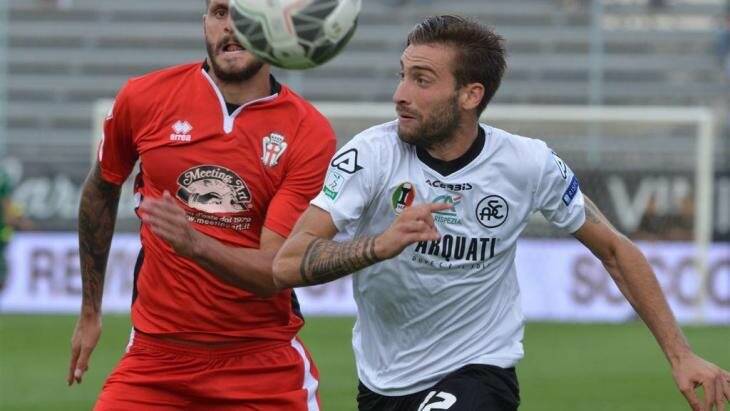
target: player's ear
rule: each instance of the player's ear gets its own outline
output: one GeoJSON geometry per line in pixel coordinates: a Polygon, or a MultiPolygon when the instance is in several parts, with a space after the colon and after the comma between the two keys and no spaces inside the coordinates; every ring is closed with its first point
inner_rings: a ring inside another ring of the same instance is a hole
{"type": "Polygon", "coordinates": [[[466,111],[474,110],[478,107],[482,100],[485,94],[485,90],[484,86],[480,83],[470,83],[461,87],[459,91],[459,103],[462,109],[466,111]]]}

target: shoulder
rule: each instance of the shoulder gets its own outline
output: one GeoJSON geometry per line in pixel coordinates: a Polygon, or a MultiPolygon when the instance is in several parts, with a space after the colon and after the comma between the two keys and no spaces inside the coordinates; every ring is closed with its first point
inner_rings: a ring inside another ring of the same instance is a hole
{"type": "Polygon", "coordinates": [[[177,92],[181,83],[190,82],[191,76],[196,75],[201,69],[201,62],[196,62],[164,68],[139,76],[130,78],[119,93],[117,100],[124,100],[127,104],[134,103],[134,106],[144,109],[149,104],[155,104],[158,100],[163,98],[168,95],[164,89],[169,89],[171,94],[177,92]]]}
{"type": "Polygon", "coordinates": [[[366,175],[377,175],[391,168],[398,163],[398,159],[405,151],[397,135],[397,122],[389,122],[369,128],[357,134],[338,150],[331,164],[334,167],[351,174],[364,169],[366,175]]]}
{"type": "Polygon", "coordinates": [[[313,142],[321,143],[325,142],[335,144],[336,140],[336,136],[330,121],[311,103],[283,84],[279,94],[279,99],[275,102],[276,111],[280,110],[278,116],[285,116],[285,121],[289,123],[295,131],[297,140],[306,145],[313,142]]]}
{"type": "Polygon", "coordinates": [[[378,152],[383,151],[402,151],[408,146],[400,140],[397,133],[397,121],[392,121],[371,127],[361,132],[354,136],[348,145],[355,145],[365,150],[378,152]]]}
{"type": "Polygon", "coordinates": [[[166,82],[184,79],[192,74],[202,70],[202,62],[193,62],[195,63],[190,63],[173,66],[161,69],[139,76],[130,78],[129,84],[139,88],[156,84],[159,86],[159,82],[166,82]]]}
{"type": "Polygon", "coordinates": [[[552,152],[543,140],[517,135],[497,128],[482,124],[487,133],[487,139],[492,139],[494,144],[494,151],[496,155],[505,157],[506,161],[513,161],[523,167],[526,165],[540,169],[552,152]]]}

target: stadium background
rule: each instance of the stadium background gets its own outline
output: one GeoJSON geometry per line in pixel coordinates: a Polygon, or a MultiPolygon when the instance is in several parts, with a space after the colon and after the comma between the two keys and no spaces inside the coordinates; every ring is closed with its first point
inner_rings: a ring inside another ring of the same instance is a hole
{"type": "MultiPolygon", "coordinates": [[[[617,124],[611,121],[581,122],[497,121],[497,126],[547,140],[580,175],[583,188],[625,233],[638,240],[649,254],[675,310],[683,313],[686,333],[697,351],[730,369],[730,131],[729,127],[730,59],[720,51],[728,49],[728,3],[719,0],[365,0],[357,34],[342,55],[321,68],[305,72],[277,72],[278,78],[314,102],[369,103],[387,103],[397,82],[398,58],[406,32],[425,15],[448,12],[471,15],[495,27],[507,40],[509,71],[493,104],[636,107],[659,106],[707,108],[717,122],[713,152],[712,239],[704,284],[694,269],[695,184],[697,135],[691,123],[680,126],[648,121],[641,125],[617,124]]],[[[117,303],[108,309],[105,330],[84,385],[70,389],[65,388],[68,346],[81,289],[73,231],[80,187],[90,164],[94,143],[94,111],[100,100],[110,99],[129,76],[204,57],[201,23],[202,0],[0,0],[0,160],[15,184],[13,199],[33,222],[32,233],[17,232],[7,252],[11,271],[0,297],[0,408],[10,410],[88,410],[105,376],[122,353],[130,326],[126,314],[136,226],[127,189],[118,227],[123,242],[112,254],[106,294],[117,303]]],[[[527,294],[525,303],[532,309],[525,342],[527,355],[520,367],[524,410],[681,410],[687,408],[673,385],[665,360],[648,333],[615,294],[592,259],[537,219],[527,232],[520,274],[536,281],[542,294],[527,294]]],[[[303,334],[322,370],[322,397],[324,410],[353,410],[355,378],[349,341],[352,309],[347,281],[304,292],[303,303],[311,316],[303,334]]],[[[373,121],[356,110],[333,121],[341,144],[373,121]]]]}

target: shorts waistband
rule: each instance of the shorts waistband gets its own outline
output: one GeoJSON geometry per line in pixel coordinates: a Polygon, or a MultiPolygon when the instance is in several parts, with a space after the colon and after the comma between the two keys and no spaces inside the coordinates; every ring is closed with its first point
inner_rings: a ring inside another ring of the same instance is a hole
{"type": "Polygon", "coordinates": [[[291,342],[275,341],[269,341],[257,343],[246,342],[225,344],[221,346],[215,346],[207,347],[200,345],[200,343],[187,344],[183,341],[174,341],[151,334],[144,333],[134,329],[130,337],[130,342],[128,347],[146,347],[176,354],[207,358],[231,357],[246,354],[250,354],[291,345],[291,342]]]}

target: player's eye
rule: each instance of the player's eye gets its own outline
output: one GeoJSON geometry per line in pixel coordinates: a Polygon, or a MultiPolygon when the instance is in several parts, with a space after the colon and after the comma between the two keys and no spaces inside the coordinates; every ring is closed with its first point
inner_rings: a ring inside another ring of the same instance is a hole
{"type": "Polygon", "coordinates": [[[213,13],[214,17],[219,18],[225,18],[227,15],[227,10],[228,9],[220,7],[222,8],[217,8],[213,13]]]}
{"type": "Polygon", "coordinates": [[[398,79],[403,80],[405,77],[405,73],[403,71],[399,71],[398,73],[397,71],[397,75],[398,79]]]}

